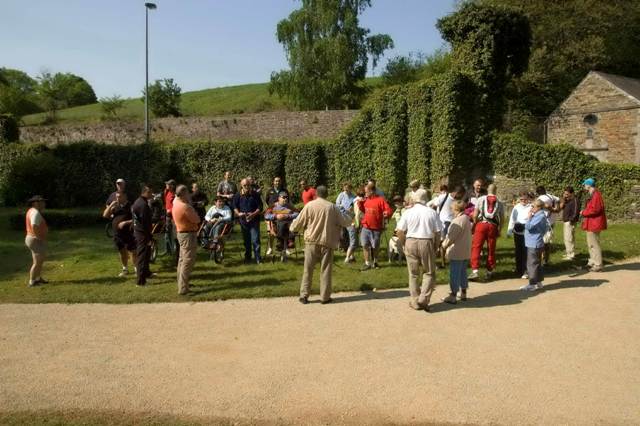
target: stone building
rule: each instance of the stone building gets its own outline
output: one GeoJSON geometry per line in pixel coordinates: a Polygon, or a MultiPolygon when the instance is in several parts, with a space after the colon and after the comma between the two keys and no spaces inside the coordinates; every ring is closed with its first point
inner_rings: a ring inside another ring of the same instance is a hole
{"type": "Polygon", "coordinates": [[[567,143],[575,146],[582,151],[592,155],[602,161],[614,163],[631,163],[640,164],[640,80],[600,72],[592,71],[582,81],[569,96],[550,116],[545,123],[545,141],[552,144],[567,143]]]}

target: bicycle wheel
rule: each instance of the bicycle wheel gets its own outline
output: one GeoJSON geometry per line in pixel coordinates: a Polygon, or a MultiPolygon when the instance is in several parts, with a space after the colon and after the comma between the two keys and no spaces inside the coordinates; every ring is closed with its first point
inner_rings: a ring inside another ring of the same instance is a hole
{"type": "Polygon", "coordinates": [[[113,238],[113,229],[112,222],[111,224],[110,222],[105,225],[105,233],[108,238],[111,239],[113,238]]]}

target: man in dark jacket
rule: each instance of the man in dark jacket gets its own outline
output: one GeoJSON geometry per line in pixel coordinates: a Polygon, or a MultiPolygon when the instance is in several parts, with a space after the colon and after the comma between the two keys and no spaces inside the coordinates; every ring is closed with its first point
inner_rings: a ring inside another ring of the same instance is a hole
{"type": "Polygon", "coordinates": [[[563,230],[564,242],[566,254],[562,257],[566,260],[573,260],[575,256],[575,226],[579,219],[579,214],[580,210],[579,206],[579,202],[577,198],[573,187],[569,186],[564,189],[562,200],[560,202],[560,208],[562,212],[563,230]]]}
{"type": "Polygon", "coordinates": [[[136,256],[137,286],[144,286],[146,283],[146,279],[152,275],[149,269],[149,265],[151,253],[152,227],[152,213],[147,201],[152,197],[152,191],[149,185],[142,185],[141,194],[139,198],[135,201],[131,209],[133,218],[134,237],[136,242],[136,256]]]}
{"type": "Polygon", "coordinates": [[[246,178],[241,181],[241,188],[240,192],[235,194],[233,201],[234,211],[235,215],[239,220],[243,237],[245,250],[245,263],[251,263],[252,251],[257,264],[261,263],[260,230],[260,215],[262,211],[263,204],[259,195],[254,192],[251,182],[246,178]]]}

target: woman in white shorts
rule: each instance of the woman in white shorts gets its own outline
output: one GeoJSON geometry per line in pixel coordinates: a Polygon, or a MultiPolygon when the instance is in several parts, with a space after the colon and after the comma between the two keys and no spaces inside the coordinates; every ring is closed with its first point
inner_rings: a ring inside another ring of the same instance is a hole
{"type": "Polygon", "coordinates": [[[30,207],[26,214],[25,221],[26,231],[25,244],[30,250],[32,254],[33,263],[30,270],[29,285],[31,287],[46,283],[48,282],[41,277],[41,273],[47,250],[47,240],[48,228],[45,220],[41,213],[45,207],[45,200],[41,195],[36,195],[29,199],[28,202],[30,207]]]}

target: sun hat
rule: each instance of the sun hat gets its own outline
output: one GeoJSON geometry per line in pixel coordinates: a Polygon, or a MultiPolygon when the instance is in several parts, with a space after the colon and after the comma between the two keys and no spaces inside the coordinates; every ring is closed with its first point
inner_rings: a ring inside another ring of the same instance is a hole
{"type": "Polygon", "coordinates": [[[415,203],[426,205],[428,201],[428,192],[424,189],[420,188],[412,193],[412,201],[415,203]]]}
{"type": "Polygon", "coordinates": [[[33,195],[28,201],[27,199],[27,203],[31,204],[35,202],[46,201],[48,201],[40,195],[33,195]]]}
{"type": "Polygon", "coordinates": [[[586,178],[582,183],[582,185],[588,185],[594,187],[595,187],[595,179],[593,178],[586,178]]]}

